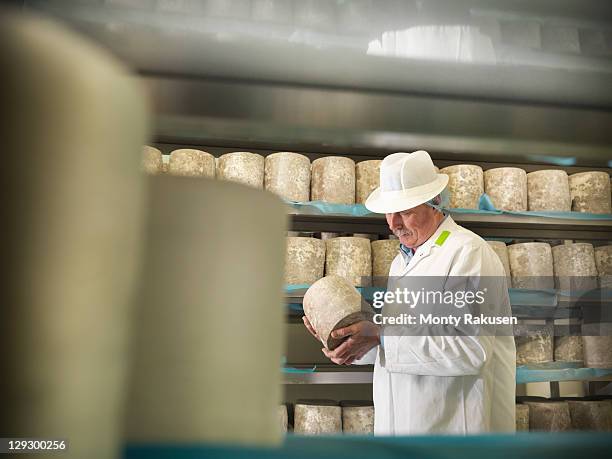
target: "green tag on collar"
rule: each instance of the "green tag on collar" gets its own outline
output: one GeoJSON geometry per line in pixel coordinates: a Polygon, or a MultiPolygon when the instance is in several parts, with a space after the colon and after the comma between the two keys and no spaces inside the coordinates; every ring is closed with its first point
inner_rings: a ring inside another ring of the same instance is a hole
{"type": "Polygon", "coordinates": [[[444,230],[435,241],[435,244],[439,246],[442,246],[450,234],[450,232],[445,230],[444,230]]]}

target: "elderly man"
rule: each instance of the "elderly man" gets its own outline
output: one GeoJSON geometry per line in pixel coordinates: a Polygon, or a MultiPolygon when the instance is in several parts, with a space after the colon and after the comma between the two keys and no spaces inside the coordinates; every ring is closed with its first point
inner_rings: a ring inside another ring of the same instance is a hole
{"type": "MultiPolygon", "coordinates": [[[[515,344],[510,332],[501,336],[466,336],[460,333],[450,333],[446,336],[403,336],[391,332],[388,326],[380,326],[368,321],[362,321],[333,332],[334,337],[346,339],[341,345],[332,351],[323,349],[326,356],[337,364],[374,363],[373,395],[375,410],[375,434],[380,435],[402,435],[428,433],[468,434],[486,432],[510,432],[515,430],[515,344]]],[[[449,279],[453,276],[490,276],[500,280],[502,286],[492,299],[500,315],[511,316],[504,269],[498,257],[482,238],[457,224],[436,205],[448,181],[448,176],[436,173],[430,157],[424,150],[412,153],[397,153],[387,156],[382,162],[380,172],[380,186],[367,198],[366,207],[373,212],[385,214],[390,229],[400,239],[400,251],[392,263],[389,276],[399,279],[409,276],[438,276],[449,279]]],[[[305,325],[312,334],[317,335],[306,318],[305,325]]]]}

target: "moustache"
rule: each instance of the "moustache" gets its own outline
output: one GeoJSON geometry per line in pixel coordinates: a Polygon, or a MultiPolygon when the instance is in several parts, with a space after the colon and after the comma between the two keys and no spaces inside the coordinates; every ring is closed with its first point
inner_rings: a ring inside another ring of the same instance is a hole
{"type": "Polygon", "coordinates": [[[412,232],[410,230],[403,228],[401,229],[399,229],[393,230],[394,235],[398,237],[399,238],[404,236],[408,236],[412,235],[412,232]]]}

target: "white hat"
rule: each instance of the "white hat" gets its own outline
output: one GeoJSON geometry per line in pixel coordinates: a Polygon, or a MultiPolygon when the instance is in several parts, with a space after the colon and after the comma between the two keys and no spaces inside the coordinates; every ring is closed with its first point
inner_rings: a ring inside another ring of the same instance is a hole
{"type": "Polygon", "coordinates": [[[447,185],[449,178],[446,174],[437,174],[429,154],[425,151],[421,150],[411,153],[398,152],[385,157],[381,164],[380,171],[380,186],[373,191],[367,199],[365,205],[368,210],[377,213],[390,213],[399,212],[413,208],[428,201],[438,195],[447,185]]]}

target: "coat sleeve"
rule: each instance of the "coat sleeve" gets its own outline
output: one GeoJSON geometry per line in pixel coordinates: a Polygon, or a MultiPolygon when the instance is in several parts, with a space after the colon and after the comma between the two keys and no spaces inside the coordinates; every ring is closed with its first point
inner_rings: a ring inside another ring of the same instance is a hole
{"type": "MultiPolygon", "coordinates": [[[[452,376],[475,375],[479,373],[492,351],[495,337],[485,336],[462,336],[451,329],[448,336],[414,336],[402,333],[402,327],[384,327],[382,331],[384,347],[384,366],[388,371],[419,375],[442,376],[452,376]]],[[[486,257],[487,253],[482,246],[464,246],[456,253],[447,278],[452,281],[453,276],[481,276],[483,265],[487,263],[486,257]]]]}

